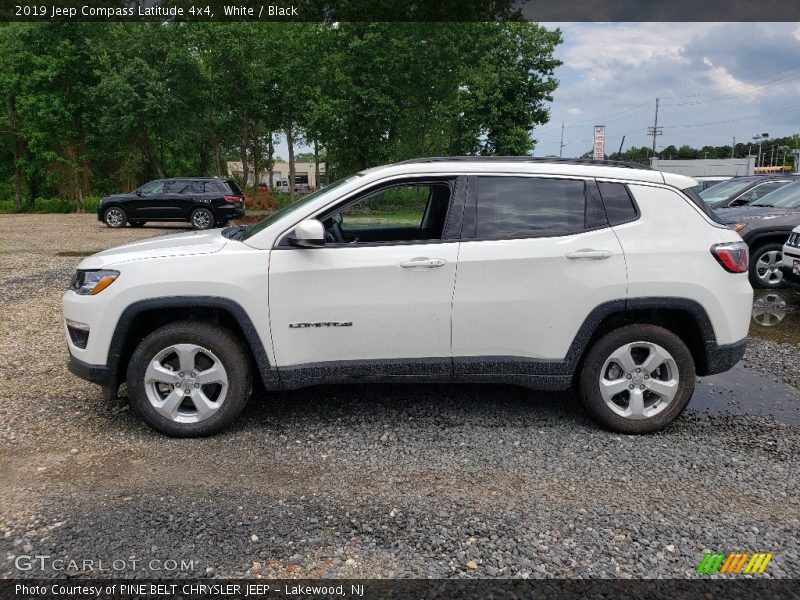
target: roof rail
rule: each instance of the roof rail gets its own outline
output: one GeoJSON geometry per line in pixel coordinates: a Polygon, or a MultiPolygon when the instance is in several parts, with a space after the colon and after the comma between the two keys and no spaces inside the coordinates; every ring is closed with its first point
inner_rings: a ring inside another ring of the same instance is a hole
{"type": "Polygon", "coordinates": [[[653,170],[651,166],[633,162],[593,159],[585,159],[550,157],[516,156],[453,156],[451,157],[429,157],[400,161],[393,164],[412,164],[442,162],[519,162],[542,163],[553,163],[583,165],[606,166],[647,170],[653,170]]]}

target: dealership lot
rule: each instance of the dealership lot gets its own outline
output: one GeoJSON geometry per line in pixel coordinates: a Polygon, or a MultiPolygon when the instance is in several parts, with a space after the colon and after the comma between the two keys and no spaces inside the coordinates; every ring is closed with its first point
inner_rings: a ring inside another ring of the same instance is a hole
{"type": "Polygon", "coordinates": [[[59,300],[81,255],[146,236],[186,230],[185,225],[108,230],[91,215],[0,215],[2,299],[0,365],[0,576],[127,574],[145,576],[274,576],[461,577],[691,576],[706,552],[765,551],[775,555],[765,576],[798,577],[800,411],[800,329],[797,325],[800,294],[781,290],[784,316],[774,327],[754,322],[750,349],[743,366],[701,382],[687,414],[662,434],[640,437],[615,435],[598,429],[570,394],[543,394],[506,386],[332,386],[252,398],[241,421],[212,439],[178,440],[157,435],[136,418],[124,401],[110,405],[100,398],[99,389],[68,374],[59,300]],[[77,568],[44,567],[17,557],[47,554],[77,568]]]}

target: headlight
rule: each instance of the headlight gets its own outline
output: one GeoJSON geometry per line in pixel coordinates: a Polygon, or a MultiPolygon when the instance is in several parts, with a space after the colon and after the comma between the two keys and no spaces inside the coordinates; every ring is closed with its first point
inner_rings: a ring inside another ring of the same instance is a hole
{"type": "Polygon", "coordinates": [[[80,295],[96,295],[113,283],[120,274],[118,271],[110,270],[78,270],[75,275],[70,286],[73,291],[80,295]]]}
{"type": "Polygon", "coordinates": [[[735,232],[739,232],[746,228],[747,227],[747,223],[740,223],[736,224],[730,226],[735,232]]]}

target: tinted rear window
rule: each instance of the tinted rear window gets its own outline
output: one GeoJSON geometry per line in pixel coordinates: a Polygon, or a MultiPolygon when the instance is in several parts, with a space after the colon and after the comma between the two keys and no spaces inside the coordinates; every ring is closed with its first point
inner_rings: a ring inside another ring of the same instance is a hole
{"type": "Polygon", "coordinates": [[[498,177],[487,176],[478,178],[477,217],[477,238],[514,238],[553,235],[561,235],[583,231],[586,227],[586,210],[587,206],[585,184],[580,180],[533,178],[529,177],[498,177]]]}
{"type": "Polygon", "coordinates": [[[223,186],[228,188],[230,192],[234,195],[241,195],[242,193],[236,182],[232,180],[225,180],[220,182],[223,186]]]}
{"type": "Polygon", "coordinates": [[[620,183],[598,182],[598,184],[609,222],[612,225],[617,225],[637,219],[637,209],[629,193],[626,185],[620,183]]]}

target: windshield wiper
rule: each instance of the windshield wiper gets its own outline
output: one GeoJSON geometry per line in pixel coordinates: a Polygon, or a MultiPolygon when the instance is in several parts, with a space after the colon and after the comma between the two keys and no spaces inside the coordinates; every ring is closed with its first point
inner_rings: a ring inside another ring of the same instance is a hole
{"type": "Polygon", "coordinates": [[[774,205],[769,204],[753,203],[755,204],[751,204],[748,206],[767,207],[774,207],[774,205]]]}

